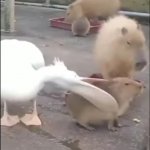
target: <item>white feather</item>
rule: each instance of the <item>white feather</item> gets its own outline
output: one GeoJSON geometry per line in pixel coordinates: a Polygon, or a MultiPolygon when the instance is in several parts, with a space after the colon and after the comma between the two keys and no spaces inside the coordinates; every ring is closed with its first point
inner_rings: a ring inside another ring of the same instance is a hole
{"type": "Polygon", "coordinates": [[[5,59],[9,60],[11,64],[12,61],[17,61],[17,59],[20,63],[20,61],[24,62],[23,61],[27,62],[26,61],[30,63],[35,69],[37,69],[46,65],[45,64],[44,58],[41,52],[38,47],[37,47],[32,43],[26,41],[22,41],[15,39],[6,39],[1,41],[1,53],[5,55],[2,57],[6,57],[5,59]]]}

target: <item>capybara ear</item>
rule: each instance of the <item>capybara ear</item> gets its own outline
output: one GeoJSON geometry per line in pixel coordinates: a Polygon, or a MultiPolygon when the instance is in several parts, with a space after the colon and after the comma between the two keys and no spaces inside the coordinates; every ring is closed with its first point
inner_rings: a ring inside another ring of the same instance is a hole
{"type": "Polygon", "coordinates": [[[128,33],[128,29],[124,27],[121,29],[122,34],[124,35],[128,33]]]}
{"type": "Polygon", "coordinates": [[[71,10],[74,6],[74,4],[70,4],[69,7],[71,10]]]}

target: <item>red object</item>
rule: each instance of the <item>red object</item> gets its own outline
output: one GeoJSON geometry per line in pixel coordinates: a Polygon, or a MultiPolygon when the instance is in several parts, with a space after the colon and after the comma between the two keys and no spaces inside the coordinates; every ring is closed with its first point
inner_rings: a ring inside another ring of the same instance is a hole
{"type": "MultiPolygon", "coordinates": [[[[64,18],[53,18],[55,19],[51,19],[49,20],[50,24],[51,27],[60,28],[60,29],[69,30],[71,31],[71,24],[70,24],[66,22],[64,22],[64,18]]],[[[91,27],[90,28],[90,33],[97,33],[99,29],[104,21],[92,21],[90,20],[91,27]]]]}

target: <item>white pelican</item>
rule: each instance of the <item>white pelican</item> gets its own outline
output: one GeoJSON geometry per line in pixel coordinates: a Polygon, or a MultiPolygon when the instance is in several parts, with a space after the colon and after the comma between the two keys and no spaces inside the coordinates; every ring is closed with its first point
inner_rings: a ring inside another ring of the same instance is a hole
{"type": "Polygon", "coordinates": [[[59,85],[61,88],[81,95],[87,99],[92,103],[92,99],[96,99],[94,103],[97,103],[97,105],[103,105],[107,108],[107,101],[114,101],[114,99],[111,95],[104,91],[92,85],[80,80],[90,80],[88,79],[79,77],[74,71],[68,70],[64,63],[58,59],[55,59],[53,65],[45,66],[45,64],[43,56],[39,49],[33,44],[29,42],[16,40],[2,40],[1,43],[1,98],[4,102],[4,113],[1,119],[1,125],[6,126],[12,126],[16,124],[21,120],[25,125],[41,125],[41,121],[38,116],[36,106],[36,97],[38,93],[43,87],[45,82],[52,82],[59,85]],[[12,116],[8,113],[7,108],[7,104],[6,102],[10,101],[15,102],[28,101],[30,100],[34,100],[33,107],[33,114],[27,114],[23,117],[20,120],[18,116],[12,116]],[[106,100],[102,103],[104,104],[99,103],[99,98],[100,96],[106,100]],[[97,93],[97,96],[90,91],[97,93]]]}

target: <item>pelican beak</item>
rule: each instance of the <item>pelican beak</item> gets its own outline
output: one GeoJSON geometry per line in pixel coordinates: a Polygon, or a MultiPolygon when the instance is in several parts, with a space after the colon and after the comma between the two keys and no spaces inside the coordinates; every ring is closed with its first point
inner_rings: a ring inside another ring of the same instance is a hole
{"type": "Polygon", "coordinates": [[[80,81],[81,80],[85,82],[93,84],[93,83],[101,81],[104,81],[104,79],[94,78],[82,77],[80,77],[80,81]]]}
{"type": "Polygon", "coordinates": [[[84,77],[80,77],[80,80],[87,82],[92,80],[94,78],[84,77]]]}

